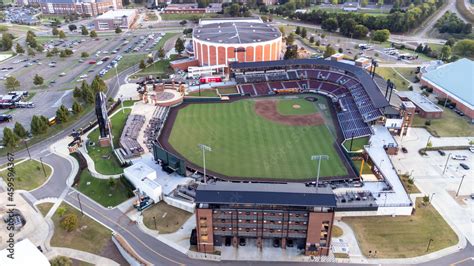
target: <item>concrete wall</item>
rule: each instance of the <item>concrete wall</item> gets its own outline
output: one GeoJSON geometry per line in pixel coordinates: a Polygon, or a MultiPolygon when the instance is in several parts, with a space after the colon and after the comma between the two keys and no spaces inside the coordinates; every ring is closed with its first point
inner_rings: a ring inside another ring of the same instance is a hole
{"type": "Polygon", "coordinates": [[[183,210],[192,213],[194,213],[196,204],[195,203],[191,203],[174,198],[173,198],[166,196],[163,199],[167,204],[172,206],[183,210]]]}

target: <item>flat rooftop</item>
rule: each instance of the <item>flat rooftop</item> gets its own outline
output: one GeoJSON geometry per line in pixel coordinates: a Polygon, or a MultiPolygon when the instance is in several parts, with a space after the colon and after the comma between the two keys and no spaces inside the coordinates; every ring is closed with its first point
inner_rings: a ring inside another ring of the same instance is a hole
{"type": "Polygon", "coordinates": [[[449,94],[453,95],[462,101],[466,103],[472,108],[474,107],[474,67],[474,61],[464,58],[458,60],[458,61],[440,66],[436,69],[423,74],[422,79],[426,80],[449,94]]]}
{"type": "Polygon", "coordinates": [[[402,98],[407,98],[412,102],[419,108],[426,112],[443,112],[443,110],[438,106],[434,103],[432,102],[426,97],[417,92],[411,91],[401,91],[397,92],[398,96],[402,98]]]}
{"type": "Polygon", "coordinates": [[[97,17],[96,19],[113,19],[125,16],[128,17],[129,17],[135,14],[137,10],[133,9],[119,9],[117,10],[111,10],[97,17]]]}
{"type": "Polygon", "coordinates": [[[199,185],[196,192],[196,203],[235,204],[235,203],[244,204],[276,205],[295,206],[311,206],[336,207],[336,201],[335,196],[330,188],[325,187],[316,189],[315,187],[308,187],[301,183],[245,183],[223,182],[210,183],[212,184],[199,185]]]}
{"type": "Polygon", "coordinates": [[[274,27],[266,23],[238,21],[236,22],[221,22],[209,24],[201,24],[193,30],[193,38],[204,41],[217,43],[230,44],[246,44],[270,41],[281,37],[280,31],[274,27]]]}

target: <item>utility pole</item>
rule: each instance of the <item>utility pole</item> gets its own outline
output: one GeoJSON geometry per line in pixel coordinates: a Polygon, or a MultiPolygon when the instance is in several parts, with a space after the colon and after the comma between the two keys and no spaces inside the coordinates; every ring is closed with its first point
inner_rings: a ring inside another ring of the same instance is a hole
{"type": "Polygon", "coordinates": [[[447,169],[448,164],[450,157],[452,153],[449,153],[447,158],[443,172],[443,176],[444,175],[447,169]]]}
{"type": "Polygon", "coordinates": [[[207,146],[203,144],[198,144],[198,145],[202,152],[203,160],[203,166],[204,178],[204,182],[207,183],[206,167],[206,163],[205,152],[207,151],[211,152],[212,151],[211,147],[207,146]]]}
{"type": "Polygon", "coordinates": [[[434,240],[430,238],[428,244],[426,251],[427,253],[429,249],[432,241],[434,240]]]}
{"type": "Polygon", "coordinates": [[[31,156],[28,145],[26,140],[24,140],[24,144],[25,144],[28,155],[30,160],[32,159],[31,156]]]}
{"type": "Polygon", "coordinates": [[[153,217],[155,229],[156,231],[157,227],[156,218],[154,215],[153,217]]]}
{"type": "Polygon", "coordinates": [[[456,197],[458,197],[460,189],[464,179],[465,175],[463,175],[460,183],[456,193],[456,197]]]}
{"type": "Polygon", "coordinates": [[[40,159],[40,162],[42,166],[43,172],[45,177],[47,177],[47,176],[44,165],[42,159],[42,157],[38,158],[40,159]]]}
{"type": "Polygon", "coordinates": [[[75,194],[77,195],[77,197],[79,204],[80,210],[82,215],[84,215],[81,202],[79,195],[79,193],[75,194]]]}
{"type": "Polygon", "coordinates": [[[316,190],[318,190],[319,183],[320,171],[321,161],[324,160],[329,160],[329,156],[327,155],[312,155],[311,158],[312,161],[317,160],[318,162],[317,175],[316,186],[316,190]]]}

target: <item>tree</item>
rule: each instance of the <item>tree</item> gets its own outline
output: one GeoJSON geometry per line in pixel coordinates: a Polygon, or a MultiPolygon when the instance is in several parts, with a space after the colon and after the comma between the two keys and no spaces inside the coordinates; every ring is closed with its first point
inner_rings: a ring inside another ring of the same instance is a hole
{"type": "Polygon", "coordinates": [[[165,51],[163,47],[160,47],[158,51],[158,58],[163,59],[165,56],[165,51]]]}
{"type": "Polygon", "coordinates": [[[363,25],[359,24],[357,25],[356,25],[354,29],[353,36],[355,38],[361,38],[366,37],[369,31],[368,28],[363,25]]]}
{"type": "Polygon", "coordinates": [[[77,87],[75,87],[73,91],[73,97],[77,99],[79,99],[83,96],[81,90],[77,87]]]}
{"type": "Polygon", "coordinates": [[[383,30],[377,30],[373,32],[373,40],[376,41],[380,42],[384,42],[388,40],[390,36],[390,31],[386,29],[381,29],[383,30]]]}
{"type": "Polygon", "coordinates": [[[115,30],[115,33],[118,34],[122,33],[122,29],[119,27],[118,26],[115,30]]]}
{"type": "Polygon", "coordinates": [[[31,47],[32,48],[36,48],[37,46],[36,36],[30,29],[27,33],[26,37],[26,41],[27,45],[31,47]]]}
{"type": "Polygon", "coordinates": [[[36,74],[33,79],[33,84],[39,86],[37,85],[42,85],[44,82],[44,78],[40,76],[37,74],[36,74]]]}
{"type": "Polygon", "coordinates": [[[61,227],[68,232],[70,232],[76,229],[78,225],[78,219],[77,215],[73,213],[68,213],[70,214],[66,214],[60,223],[61,227]]]}
{"type": "Polygon", "coordinates": [[[89,104],[94,103],[95,99],[94,94],[92,90],[92,89],[88,86],[83,89],[85,90],[82,90],[82,96],[85,102],[89,104]]]}
{"type": "Polygon", "coordinates": [[[18,122],[16,122],[14,126],[13,132],[20,138],[22,139],[27,137],[27,132],[23,125],[18,122]]]}
{"type": "Polygon", "coordinates": [[[331,17],[332,18],[327,18],[327,19],[323,21],[321,25],[322,29],[324,29],[330,32],[332,32],[336,31],[338,27],[338,23],[336,19],[331,17]]]}
{"type": "Polygon", "coordinates": [[[285,52],[284,57],[285,60],[292,59],[296,59],[298,56],[298,49],[297,45],[289,45],[291,46],[287,46],[287,48],[285,52]]]}
{"type": "Polygon", "coordinates": [[[315,41],[314,36],[311,36],[309,40],[310,43],[314,43],[315,41]]]}
{"type": "Polygon", "coordinates": [[[360,2],[362,7],[366,7],[368,4],[368,0],[361,0],[361,2],[360,2]]]}
{"type": "Polygon", "coordinates": [[[58,256],[49,261],[51,265],[52,266],[72,266],[73,264],[72,260],[68,257],[62,256],[58,256]]]}
{"type": "Polygon", "coordinates": [[[20,87],[20,83],[15,77],[11,76],[10,76],[6,78],[5,87],[6,85],[7,90],[11,91],[16,89],[16,88],[20,87]]]}
{"type": "Polygon", "coordinates": [[[286,45],[289,46],[293,45],[294,41],[294,35],[295,34],[291,33],[287,36],[286,41],[286,45]]]}
{"type": "Polygon", "coordinates": [[[69,26],[68,24],[68,29],[72,32],[76,30],[77,30],[77,26],[74,24],[70,24],[69,26]]]}
{"type": "Polygon", "coordinates": [[[180,38],[178,38],[175,43],[175,49],[178,53],[180,56],[182,52],[183,52],[185,48],[183,40],[180,38]]]}
{"type": "Polygon", "coordinates": [[[32,118],[31,125],[30,124],[31,129],[31,133],[34,135],[38,135],[46,133],[46,132],[48,128],[48,120],[46,117],[42,116],[37,116],[35,114],[32,118]]]}
{"type": "Polygon", "coordinates": [[[68,121],[69,116],[69,112],[67,108],[63,105],[61,105],[56,112],[56,121],[60,123],[64,123],[68,121]]]}
{"type": "Polygon", "coordinates": [[[15,51],[16,49],[16,53],[23,54],[25,51],[22,46],[18,43],[16,45],[15,51]]]}
{"type": "Polygon", "coordinates": [[[42,45],[37,45],[36,47],[36,51],[40,53],[41,53],[45,50],[44,49],[42,45]]]}
{"type": "Polygon", "coordinates": [[[456,39],[452,38],[450,38],[446,41],[445,45],[447,45],[453,47],[456,42],[456,39]]]}
{"type": "Polygon", "coordinates": [[[301,36],[302,38],[306,38],[307,36],[307,31],[305,27],[303,27],[301,31],[301,36]]]}
{"type": "Polygon", "coordinates": [[[319,40],[317,40],[315,44],[315,45],[319,47],[321,44],[319,40]]]}
{"type": "Polygon", "coordinates": [[[34,50],[32,48],[28,47],[27,52],[28,56],[34,57],[36,54],[34,50]]]}
{"type": "Polygon", "coordinates": [[[11,149],[16,147],[19,141],[19,137],[10,129],[11,128],[5,127],[3,131],[3,142],[6,147],[11,149]]]}
{"type": "Polygon", "coordinates": [[[300,35],[301,31],[301,30],[300,26],[297,26],[295,30],[295,34],[300,35]]]}
{"type": "Polygon", "coordinates": [[[92,30],[90,33],[90,37],[92,38],[96,38],[98,36],[95,30],[92,30]]]}
{"type": "Polygon", "coordinates": [[[89,57],[89,53],[85,52],[82,52],[81,55],[82,58],[86,58],[89,57]]]}
{"type": "Polygon", "coordinates": [[[343,48],[339,47],[341,48],[338,48],[338,52],[341,53],[343,53],[343,48]]]}
{"type": "Polygon", "coordinates": [[[444,45],[441,50],[439,55],[439,59],[443,60],[444,61],[448,61],[451,56],[452,50],[451,52],[451,47],[448,45],[444,45]]]}
{"type": "Polygon", "coordinates": [[[355,20],[351,18],[342,22],[340,26],[340,31],[343,35],[348,36],[350,36],[354,31],[354,29],[357,24],[355,20]]]}
{"type": "Polygon", "coordinates": [[[108,180],[108,183],[110,187],[114,187],[115,186],[115,182],[114,178],[110,177],[108,180]]]}
{"type": "Polygon", "coordinates": [[[98,76],[96,75],[92,82],[90,87],[94,94],[95,93],[99,92],[103,92],[107,91],[107,86],[103,80],[98,76]]]}
{"type": "Polygon", "coordinates": [[[152,65],[154,61],[153,57],[148,57],[147,59],[147,63],[151,65],[151,63],[152,65]]]}
{"type": "Polygon", "coordinates": [[[74,101],[73,106],[72,104],[72,109],[74,113],[74,114],[78,114],[82,112],[83,110],[82,104],[81,106],[77,101],[74,101]]]}
{"type": "Polygon", "coordinates": [[[146,67],[145,61],[142,59],[139,64],[139,68],[141,69],[145,69],[146,67]]]}
{"type": "Polygon", "coordinates": [[[53,27],[52,31],[52,35],[55,36],[59,34],[59,30],[55,27],[53,27]]]}
{"type": "Polygon", "coordinates": [[[285,33],[286,35],[285,31],[285,27],[284,26],[280,26],[279,29],[282,35],[282,37],[285,37],[285,33]]]}
{"type": "Polygon", "coordinates": [[[415,52],[420,53],[424,52],[423,51],[424,46],[422,45],[424,44],[420,43],[415,50],[415,52]]]}
{"type": "Polygon", "coordinates": [[[87,29],[83,24],[81,27],[81,35],[85,35],[83,36],[89,35],[89,33],[87,29]]]}
{"type": "Polygon", "coordinates": [[[456,43],[453,48],[454,53],[460,56],[465,57],[474,57],[474,40],[468,39],[463,39],[463,40],[456,42],[456,43]]]}
{"type": "Polygon", "coordinates": [[[6,51],[11,49],[13,45],[13,38],[12,34],[8,33],[9,32],[4,32],[2,35],[2,50],[6,51]]]}
{"type": "Polygon", "coordinates": [[[326,49],[323,55],[325,59],[326,58],[329,57],[334,54],[336,53],[335,49],[330,46],[330,45],[329,43],[326,47],[326,49]]]}
{"type": "Polygon", "coordinates": [[[66,36],[64,32],[65,31],[60,30],[58,36],[60,36],[58,37],[62,39],[66,38],[66,36]]]}

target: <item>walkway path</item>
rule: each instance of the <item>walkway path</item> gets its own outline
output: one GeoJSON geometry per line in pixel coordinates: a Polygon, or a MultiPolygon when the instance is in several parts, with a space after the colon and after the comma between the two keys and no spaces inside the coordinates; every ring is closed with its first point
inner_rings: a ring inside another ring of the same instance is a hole
{"type": "Polygon", "coordinates": [[[96,265],[113,266],[118,266],[119,264],[114,261],[110,259],[87,252],[82,251],[74,249],[59,247],[53,247],[51,251],[45,254],[49,260],[57,256],[63,256],[82,261],[96,265]]]}

